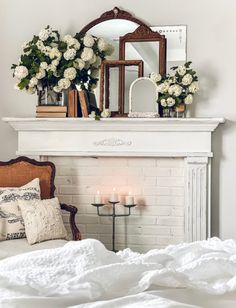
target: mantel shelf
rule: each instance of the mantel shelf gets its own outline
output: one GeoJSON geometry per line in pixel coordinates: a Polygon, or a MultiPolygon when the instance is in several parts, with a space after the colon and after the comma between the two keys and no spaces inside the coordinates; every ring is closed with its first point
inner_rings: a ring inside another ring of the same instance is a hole
{"type": "Polygon", "coordinates": [[[225,118],[186,118],[182,119],[174,118],[123,118],[109,118],[98,121],[88,118],[20,118],[6,117],[1,120],[8,123],[17,131],[108,131],[169,131],[190,131],[211,132],[215,130],[219,124],[225,122],[225,118]]]}

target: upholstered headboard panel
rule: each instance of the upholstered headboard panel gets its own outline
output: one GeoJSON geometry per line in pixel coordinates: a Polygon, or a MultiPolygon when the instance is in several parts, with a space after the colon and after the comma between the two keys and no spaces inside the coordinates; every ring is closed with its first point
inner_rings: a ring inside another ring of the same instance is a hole
{"type": "Polygon", "coordinates": [[[54,183],[55,171],[55,167],[53,163],[49,162],[38,162],[32,159],[25,157],[20,157],[7,162],[0,162],[0,187],[19,187],[24,185],[36,178],[39,178],[40,182],[41,194],[41,199],[46,199],[53,198],[55,189],[54,183]]]}

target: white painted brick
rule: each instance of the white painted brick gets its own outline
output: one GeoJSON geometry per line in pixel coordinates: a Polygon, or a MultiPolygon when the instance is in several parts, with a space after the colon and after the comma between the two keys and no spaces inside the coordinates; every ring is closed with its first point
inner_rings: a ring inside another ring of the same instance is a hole
{"type": "Polygon", "coordinates": [[[138,206],[143,207],[141,206],[156,205],[156,197],[154,196],[143,196],[141,197],[136,197],[136,201],[138,205],[138,206]]]}
{"type": "Polygon", "coordinates": [[[166,167],[157,167],[157,176],[159,177],[166,176],[170,176],[171,174],[171,169],[166,167]]]}
{"type": "Polygon", "coordinates": [[[184,196],[184,187],[173,187],[175,188],[170,188],[170,195],[180,196],[184,196]]]}
{"type": "Polygon", "coordinates": [[[156,167],[147,167],[143,168],[143,175],[147,177],[157,176],[158,175],[157,170],[158,172],[158,168],[156,167]]]}
{"type": "Polygon", "coordinates": [[[166,217],[160,216],[156,218],[156,223],[160,226],[183,226],[184,222],[184,218],[182,217],[166,217]]]}
{"type": "Polygon", "coordinates": [[[171,168],[171,176],[176,177],[180,176],[183,177],[184,176],[184,172],[185,172],[184,168],[171,168]]]}
{"type": "Polygon", "coordinates": [[[182,242],[182,238],[180,237],[169,237],[161,236],[163,237],[159,236],[161,237],[157,237],[156,242],[158,245],[162,245],[164,247],[168,245],[177,244],[181,242],[182,242]]]}
{"type": "Polygon", "coordinates": [[[182,237],[184,237],[184,228],[182,227],[171,227],[171,235],[182,237]]]}
{"type": "Polygon", "coordinates": [[[154,158],[140,158],[134,157],[129,159],[128,160],[128,166],[135,167],[155,167],[156,165],[156,159],[154,158]]]}
{"type": "Polygon", "coordinates": [[[55,183],[56,187],[58,185],[68,185],[72,184],[72,180],[71,176],[56,176],[55,181],[55,183]]]}
{"type": "Polygon", "coordinates": [[[171,200],[170,196],[157,196],[156,199],[156,204],[159,205],[165,205],[170,206],[171,204],[171,200]]]}
{"type": "Polygon", "coordinates": [[[86,185],[100,185],[102,178],[101,176],[73,176],[72,179],[72,184],[75,185],[81,186],[86,185]]]}
{"type": "Polygon", "coordinates": [[[98,158],[100,165],[100,166],[104,166],[108,167],[106,166],[113,167],[126,167],[128,164],[128,159],[123,157],[116,158],[114,157],[100,157],[98,158]]]}
{"type": "MultiPolygon", "coordinates": [[[[128,233],[126,240],[128,245],[140,243],[138,244],[142,245],[152,245],[157,243],[155,236],[141,235],[129,235],[128,233]]],[[[117,243],[122,243],[122,236],[120,239],[118,236],[117,243]]]]}
{"type": "Polygon", "coordinates": [[[179,167],[184,166],[184,160],[181,158],[157,158],[156,164],[158,165],[156,166],[165,167],[179,167]]]}
{"type": "Polygon", "coordinates": [[[94,200],[94,196],[92,195],[72,195],[72,200],[73,204],[88,204],[90,205],[94,200]]]}
{"type": "MultiPolygon", "coordinates": [[[[147,207],[143,207],[142,211],[143,215],[153,215],[164,216],[168,216],[172,214],[173,213],[173,209],[171,207],[167,206],[145,206],[147,207]]],[[[180,215],[175,215],[178,216],[180,215]]]]}
{"type": "Polygon", "coordinates": [[[91,239],[89,238],[93,239],[102,240],[100,238],[100,234],[88,233],[84,233],[86,234],[82,234],[82,239],[91,239]]]}
{"type": "Polygon", "coordinates": [[[143,195],[170,195],[170,188],[168,187],[161,187],[153,186],[149,185],[151,186],[143,186],[143,195]]]}
{"type": "Polygon", "coordinates": [[[173,216],[175,216],[180,217],[178,216],[183,217],[184,215],[184,208],[180,207],[175,207],[173,209],[172,207],[171,215],[173,216]]]}
{"type": "Polygon", "coordinates": [[[80,224],[97,224],[99,222],[99,218],[98,216],[86,215],[80,215],[78,216],[77,214],[77,217],[79,221],[80,224]]]}
{"type": "Polygon", "coordinates": [[[149,234],[154,236],[157,235],[171,235],[171,228],[169,227],[152,226],[143,226],[142,229],[142,234],[149,234]]]}
{"type": "Polygon", "coordinates": [[[67,196],[61,195],[56,196],[58,197],[60,203],[65,203],[70,205],[71,203],[72,205],[72,196],[70,195],[71,196],[65,195],[67,196]]]}
{"type": "Polygon", "coordinates": [[[110,225],[93,224],[86,224],[86,233],[90,234],[93,233],[99,234],[102,233],[106,233],[111,234],[112,230],[112,226],[110,225]]]}
{"type": "Polygon", "coordinates": [[[142,168],[138,167],[121,167],[123,168],[117,167],[113,167],[112,169],[111,167],[111,171],[110,175],[117,176],[141,176],[143,175],[143,171],[142,168]]]}
{"type": "Polygon", "coordinates": [[[184,178],[180,177],[171,177],[167,178],[163,177],[157,177],[157,184],[158,186],[171,187],[183,187],[185,185],[184,178]]]}
{"type": "Polygon", "coordinates": [[[184,197],[171,197],[171,205],[184,206],[184,197]]]}
{"type": "Polygon", "coordinates": [[[110,176],[102,177],[100,179],[100,184],[105,186],[109,186],[112,187],[110,186],[116,187],[118,184],[118,186],[123,185],[121,186],[126,185],[128,184],[128,180],[127,176],[122,176],[112,175],[114,176],[110,176]]]}

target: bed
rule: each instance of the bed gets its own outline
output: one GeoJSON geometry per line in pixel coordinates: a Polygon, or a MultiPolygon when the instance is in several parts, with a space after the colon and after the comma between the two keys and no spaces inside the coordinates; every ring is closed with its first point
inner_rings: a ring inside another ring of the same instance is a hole
{"type": "Polygon", "coordinates": [[[222,241],[216,237],[205,241],[175,245],[162,249],[154,249],[145,254],[135,253],[128,249],[115,253],[107,250],[100,241],[92,239],[67,242],[61,247],[33,251],[6,258],[0,261],[0,307],[59,307],[87,307],[91,308],[106,307],[184,307],[225,307],[236,307],[236,242],[232,240],[222,241]]]}

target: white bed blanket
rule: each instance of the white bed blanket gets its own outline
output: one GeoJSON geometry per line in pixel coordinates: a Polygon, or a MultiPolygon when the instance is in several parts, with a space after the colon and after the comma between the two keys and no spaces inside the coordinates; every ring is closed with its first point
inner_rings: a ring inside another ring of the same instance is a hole
{"type": "Polygon", "coordinates": [[[0,307],[70,307],[145,307],[144,302],[150,303],[146,307],[211,307],[209,306],[194,306],[191,300],[176,301],[176,297],[168,298],[163,292],[172,288],[178,288],[182,292],[190,289],[197,294],[205,294],[210,298],[225,294],[224,296],[230,296],[228,303],[232,300],[236,307],[236,249],[236,242],[232,240],[223,241],[215,238],[206,241],[170,246],[163,250],[154,249],[145,254],[139,254],[127,249],[116,254],[107,250],[99,241],[90,239],[77,242],[69,242],[60,248],[36,251],[8,258],[0,262],[0,307]],[[136,302],[136,306],[131,305],[136,302]],[[104,301],[95,303],[95,301],[104,301]]]}

